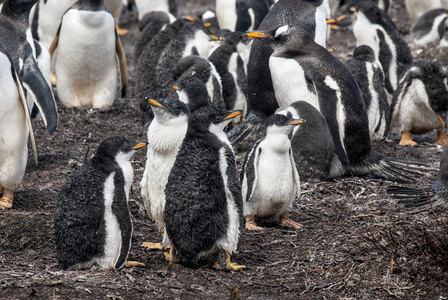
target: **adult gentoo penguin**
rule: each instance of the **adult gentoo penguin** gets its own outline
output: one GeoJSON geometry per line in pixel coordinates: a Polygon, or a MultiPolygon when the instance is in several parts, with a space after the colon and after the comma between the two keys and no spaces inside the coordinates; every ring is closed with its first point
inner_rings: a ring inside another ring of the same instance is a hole
{"type": "Polygon", "coordinates": [[[328,177],[337,177],[348,173],[359,174],[373,173],[379,176],[390,178],[400,177],[397,164],[383,157],[371,148],[367,114],[361,92],[353,76],[343,63],[322,47],[314,42],[313,38],[302,27],[291,27],[287,25],[264,31],[257,31],[246,34],[252,37],[262,39],[275,50],[269,61],[269,66],[276,98],[280,107],[286,107],[298,99],[308,102],[321,112],[327,121],[335,146],[335,152],[338,159],[334,160],[328,177]]]}
{"type": "Polygon", "coordinates": [[[222,251],[226,254],[224,265],[220,262],[214,266],[234,270],[239,270],[245,267],[231,262],[230,257],[232,253],[237,251],[241,236],[242,227],[244,223],[243,214],[243,204],[241,196],[241,187],[239,182],[234,153],[222,128],[233,118],[239,115],[241,111],[230,113],[224,109],[219,109],[212,106],[205,106],[192,112],[188,124],[188,130],[171,171],[165,191],[166,198],[165,211],[165,219],[166,237],[171,242],[170,260],[178,258],[189,264],[193,263],[202,256],[216,250],[222,251]]]}
{"type": "Polygon", "coordinates": [[[354,50],[352,59],[345,62],[346,67],[350,70],[357,82],[362,92],[364,101],[367,111],[369,122],[369,131],[372,140],[377,139],[381,139],[388,134],[390,117],[389,105],[387,101],[387,96],[385,91],[384,76],[382,68],[380,64],[376,59],[373,49],[367,45],[361,45],[354,50]]]}
{"type": "MultiPolygon", "coordinates": [[[[248,111],[245,119],[241,125],[237,127],[229,133],[229,138],[232,143],[237,142],[242,136],[250,133],[254,128],[254,126],[263,124],[267,117],[273,114],[279,106],[274,91],[269,66],[269,60],[273,51],[271,47],[262,41],[254,40],[252,46],[247,67],[248,81],[248,111]]],[[[326,23],[325,4],[323,0],[279,0],[272,8],[260,25],[259,30],[267,30],[285,25],[294,26],[300,26],[306,30],[318,44],[325,47],[326,43],[326,23]]]]}
{"type": "Polygon", "coordinates": [[[389,16],[374,3],[370,1],[360,1],[349,8],[352,13],[353,31],[357,41],[357,45],[369,45],[374,51],[377,59],[381,64],[385,77],[385,86],[388,93],[392,96],[397,87],[399,78],[402,73],[413,61],[410,49],[403,37],[398,31],[395,25],[389,16]]]}
{"type": "MultiPolygon", "coordinates": [[[[130,247],[133,227],[128,205],[130,188],[133,180],[133,169],[129,160],[136,150],[145,147],[147,143],[135,143],[121,137],[112,137],[104,140],[100,145],[94,157],[88,161],[71,176],[60,190],[54,218],[54,225],[59,265],[65,270],[90,269],[94,264],[103,269],[118,269],[125,265],[130,247]]],[[[138,265],[144,265],[134,262],[128,262],[127,266],[138,265]]]]}
{"type": "Polygon", "coordinates": [[[18,188],[23,178],[26,169],[28,150],[27,141],[30,134],[33,145],[34,155],[37,164],[37,155],[35,151],[34,136],[32,131],[29,112],[27,105],[25,90],[31,95],[40,112],[49,134],[53,133],[57,126],[57,112],[55,102],[50,88],[37,65],[34,56],[34,50],[26,38],[30,36],[29,20],[29,13],[36,0],[8,0],[4,3],[0,17],[0,75],[0,116],[0,141],[0,191],[3,195],[0,199],[0,209],[7,209],[12,208],[14,191],[18,188]]]}
{"type": "Polygon", "coordinates": [[[222,29],[227,29],[231,31],[241,31],[254,30],[258,28],[265,16],[266,16],[270,9],[269,3],[265,0],[216,0],[216,11],[219,27],[222,29]]]}
{"type": "MultiPolygon", "coordinates": [[[[146,98],[151,106],[154,113],[154,118],[148,128],[147,137],[151,142],[148,147],[145,168],[140,185],[143,200],[147,213],[155,222],[160,232],[163,232],[164,225],[165,195],[165,188],[167,184],[169,176],[182,143],[187,133],[188,123],[190,112],[186,104],[177,99],[169,98],[162,100],[156,100],[146,98]]],[[[161,249],[161,244],[145,242],[142,246],[152,249],[161,249]]]]}
{"type": "Polygon", "coordinates": [[[448,147],[444,147],[443,153],[441,158],[439,171],[436,178],[436,182],[432,186],[423,188],[395,186],[389,186],[387,189],[387,193],[391,194],[392,197],[399,200],[398,203],[403,203],[407,206],[414,207],[426,206],[428,208],[439,208],[443,210],[448,209],[448,147]]]}
{"type": "Polygon", "coordinates": [[[419,17],[411,29],[410,36],[411,40],[416,44],[420,46],[424,46],[430,43],[440,44],[440,45],[445,47],[448,46],[447,39],[443,38],[448,34],[448,12],[447,8],[439,8],[428,11],[420,17],[419,17]]]}
{"type": "Polygon", "coordinates": [[[112,105],[116,95],[118,70],[117,61],[117,55],[119,60],[121,79],[121,96],[125,97],[127,86],[127,69],[125,55],[119,38],[116,32],[114,18],[104,5],[103,0],[79,0],[63,15],[59,29],[49,50],[54,60],[54,67],[57,83],[57,92],[62,104],[68,107],[91,106],[95,108],[106,108],[112,105]]]}
{"type": "Polygon", "coordinates": [[[318,182],[327,180],[330,172],[333,159],[338,159],[335,156],[335,147],[327,122],[321,113],[314,107],[310,104],[304,101],[296,101],[287,107],[278,109],[275,114],[280,114],[297,119],[305,119],[307,122],[295,127],[292,132],[291,143],[294,159],[301,181],[318,182]]]}
{"type": "Polygon", "coordinates": [[[417,143],[411,139],[410,133],[424,133],[436,129],[438,136],[435,142],[441,145],[447,145],[448,141],[446,133],[446,125],[448,110],[448,71],[436,62],[425,60],[421,60],[411,65],[409,69],[405,72],[400,80],[398,87],[393,99],[391,107],[391,126],[392,130],[397,130],[401,135],[400,145],[416,145],[417,143]]]}
{"type": "Polygon", "coordinates": [[[295,198],[300,196],[300,180],[293,155],[289,135],[294,127],[305,122],[303,119],[295,119],[279,114],[275,114],[267,119],[265,127],[265,136],[256,142],[248,153],[245,160],[241,175],[242,189],[242,195],[244,203],[244,213],[246,217],[246,229],[253,230],[263,229],[255,224],[255,218],[272,217],[279,219],[280,225],[299,229],[301,225],[289,219],[288,213],[292,210],[292,204],[295,198]]]}

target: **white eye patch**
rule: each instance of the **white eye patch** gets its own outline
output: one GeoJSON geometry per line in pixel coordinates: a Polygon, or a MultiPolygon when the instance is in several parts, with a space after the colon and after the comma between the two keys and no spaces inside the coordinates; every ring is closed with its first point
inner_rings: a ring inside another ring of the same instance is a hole
{"type": "Polygon", "coordinates": [[[289,25],[285,25],[283,26],[278,28],[276,31],[274,36],[277,37],[281,35],[289,33],[290,29],[289,25]]]}

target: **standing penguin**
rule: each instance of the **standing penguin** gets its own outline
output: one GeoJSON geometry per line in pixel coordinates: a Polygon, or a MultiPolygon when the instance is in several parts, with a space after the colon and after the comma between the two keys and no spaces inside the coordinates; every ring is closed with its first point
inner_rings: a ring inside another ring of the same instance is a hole
{"type": "Polygon", "coordinates": [[[188,124],[188,130],[169,176],[166,188],[165,221],[166,235],[171,244],[170,261],[176,256],[188,264],[194,263],[199,258],[215,250],[222,250],[226,253],[224,266],[219,262],[214,266],[235,270],[246,268],[231,262],[230,257],[232,253],[237,251],[240,242],[243,223],[243,204],[241,196],[241,188],[238,178],[234,153],[222,128],[233,118],[240,114],[240,111],[229,114],[226,110],[208,106],[196,109],[191,115],[188,124]]]}
{"type": "Polygon", "coordinates": [[[28,152],[27,140],[30,134],[33,146],[34,156],[37,164],[37,154],[35,150],[35,145],[26,98],[26,92],[31,95],[40,112],[49,134],[53,134],[57,126],[57,111],[52,92],[36,63],[34,56],[34,50],[28,39],[31,35],[29,24],[29,13],[36,0],[8,0],[4,3],[0,17],[0,65],[0,116],[0,155],[0,192],[2,196],[0,200],[0,209],[7,209],[12,208],[14,191],[18,188],[23,178],[26,168],[28,152]]]}
{"type": "Polygon", "coordinates": [[[397,163],[383,157],[371,148],[367,114],[361,91],[353,76],[343,63],[325,49],[314,42],[313,38],[302,27],[292,27],[285,25],[271,30],[250,32],[245,34],[255,38],[261,38],[275,50],[269,61],[269,65],[276,98],[280,107],[286,107],[299,99],[308,102],[321,112],[328,124],[335,146],[335,152],[338,159],[334,160],[329,176],[331,178],[340,176],[348,173],[359,174],[372,173],[382,177],[398,179],[402,176],[406,177],[405,173],[400,173],[397,163]]]}
{"type": "Polygon", "coordinates": [[[314,107],[310,104],[304,101],[296,101],[287,107],[278,109],[275,114],[282,114],[294,119],[305,119],[307,122],[295,127],[292,132],[291,145],[298,172],[301,180],[311,182],[327,181],[329,176],[333,159],[337,159],[335,156],[335,147],[327,122],[321,113],[314,107]]]}
{"type": "Polygon", "coordinates": [[[443,210],[448,210],[448,147],[444,147],[443,153],[441,158],[439,171],[437,175],[436,181],[432,186],[424,188],[393,186],[389,186],[387,189],[387,193],[391,194],[393,198],[398,199],[398,203],[403,203],[407,206],[412,207],[416,207],[425,206],[429,208],[440,208],[443,210]]]}
{"type": "MultiPolygon", "coordinates": [[[[151,142],[148,147],[147,152],[147,158],[145,168],[140,185],[143,201],[147,212],[155,222],[160,232],[163,232],[164,227],[165,191],[169,176],[180,148],[186,136],[190,112],[186,104],[176,99],[170,98],[162,100],[155,100],[146,98],[151,106],[154,113],[154,118],[148,128],[147,137],[151,142]]],[[[141,245],[151,249],[161,249],[162,245],[158,243],[150,243],[146,242],[141,245]]]]}
{"type": "Polygon", "coordinates": [[[266,16],[270,9],[269,3],[265,0],[216,0],[216,11],[219,27],[222,29],[227,29],[231,31],[239,31],[256,30],[259,26],[264,18],[266,16]]]}
{"type": "Polygon", "coordinates": [[[116,95],[118,70],[117,61],[118,55],[121,77],[121,93],[122,97],[126,95],[128,75],[125,54],[115,28],[114,18],[104,5],[103,0],[79,0],[63,15],[59,29],[49,50],[54,60],[54,66],[57,83],[57,91],[60,101],[67,107],[91,106],[95,108],[108,108],[113,104],[116,95]]]}
{"type": "Polygon", "coordinates": [[[433,9],[445,7],[445,8],[448,7],[448,1],[446,0],[427,0],[423,1],[417,0],[405,0],[405,3],[406,9],[408,13],[411,24],[414,24],[418,18],[427,12],[433,9]]]}
{"type": "MultiPolygon", "coordinates": [[[[125,264],[130,249],[133,226],[128,206],[129,194],[133,179],[133,169],[129,160],[136,150],[145,147],[147,143],[139,143],[131,142],[121,137],[113,137],[105,140],[100,144],[94,157],[77,170],[67,181],[58,194],[58,200],[55,213],[54,222],[58,260],[61,267],[66,270],[90,269],[94,264],[103,269],[119,269],[125,264]]],[[[143,265],[135,262],[128,262],[126,266],[143,265]]]]}
{"type": "Polygon", "coordinates": [[[364,101],[367,111],[369,122],[369,131],[372,140],[381,139],[388,134],[390,115],[386,92],[385,93],[384,76],[380,63],[376,59],[373,49],[367,45],[361,45],[356,48],[353,53],[353,58],[345,62],[346,67],[350,70],[357,82],[362,92],[364,101]]]}
{"type": "Polygon", "coordinates": [[[300,196],[300,181],[293,155],[289,136],[294,127],[305,122],[302,118],[297,120],[280,114],[275,114],[267,119],[265,127],[265,136],[256,142],[248,153],[241,173],[242,193],[244,204],[244,213],[246,217],[246,229],[253,230],[258,230],[263,229],[255,224],[255,217],[263,218],[272,217],[279,219],[280,225],[299,229],[301,225],[289,219],[288,214],[292,209],[292,204],[295,198],[300,196]]]}
{"type": "Polygon", "coordinates": [[[352,12],[353,32],[357,41],[357,45],[368,45],[374,50],[376,58],[381,64],[385,77],[385,87],[390,96],[393,94],[397,87],[399,78],[403,72],[413,61],[410,49],[408,45],[389,16],[374,3],[370,1],[361,1],[350,7],[350,12],[352,12]]]}
{"type": "MultiPolygon", "coordinates": [[[[248,81],[248,111],[245,119],[241,125],[232,130],[229,134],[229,139],[233,144],[254,130],[257,125],[263,124],[267,117],[273,114],[279,106],[273,87],[269,65],[269,61],[273,51],[271,47],[262,41],[254,40],[252,46],[247,67],[248,81]]],[[[326,44],[326,23],[325,4],[323,0],[280,0],[273,6],[260,25],[259,30],[267,30],[285,25],[294,26],[299,26],[305,29],[317,43],[324,47],[326,44]]]]}
{"type": "Polygon", "coordinates": [[[445,8],[438,8],[429,11],[419,17],[411,29],[410,37],[414,42],[416,44],[420,46],[424,46],[430,43],[434,43],[438,44],[440,42],[442,46],[446,47],[448,44],[444,43],[445,39],[444,38],[448,33],[448,10],[445,8]]]}
{"type": "Polygon", "coordinates": [[[417,143],[410,137],[410,132],[417,133],[424,133],[436,129],[438,134],[435,143],[442,145],[447,145],[448,141],[446,133],[446,123],[448,111],[448,71],[436,62],[424,60],[413,63],[403,75],[393,99],[391,107],[391,126],[392,130],[398,130],[401,135],[400,145],[410,145],[415,146],[417,143]]]}

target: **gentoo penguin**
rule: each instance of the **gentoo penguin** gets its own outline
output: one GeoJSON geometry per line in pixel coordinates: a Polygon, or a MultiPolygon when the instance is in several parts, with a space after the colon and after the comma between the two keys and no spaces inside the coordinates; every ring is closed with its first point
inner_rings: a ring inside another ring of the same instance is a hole
{"type": "Polygon", "coordinates": [[[389,124],[390,116],[389,107],[385,90],[383,69],[380,64],[376,59],[373,49],[367,45],[361,45],[354,50],[352,59],[345,62],[346,67],[350,70],[357,82],[362,92],[364,101],[367,111],[369,123],[369,131],[372,140],[381,139],[388,134],[389,124]]]}
{"type": "Polygon", "coordinates": [[[135,0],[135,4],[138,12],[138,19],[141,20],[146,13],[153,11],[161,11],[172,14],[173,16],[177,17],[177,0],[135,0]]]}
{"type": "Polygon", "coordinates": [[[359,1],[349,9],[352,14],[353,32],[357,41],[357,45],[369,45],[374,51],[377,59],[381,64],[385,77],[385,86],[388,93],[392,96],[397,87],[399,78],[402,73],[412,62],[412,57],[410,49],[403,37],[398,31],[391,18],[374,3],[370,1],[359,1]]]}
{"type": "Polygon", "coordinates": [[[144,48],[151,40],[155,36],[168,25],[175,21],[175,17],[168,13],[160,11],[153,11],[148,13],[140,20],[138,25],[140,33],[135,44],[134,53],[134,59],[137,64],[140,56],[144,48]]]}
{"type": "MultiPolygon", "coordinates": [[[[253,131],[257,125],[263,124],[267,117],[273,114],[279,106],[276,99],[272,82],[269,66],[269,60],[273,51],[271,47],[262,41],[254,40],[251,49],[247,68],[248,80],[248,111],[245,119],[241,125],[233,129],[229,134],[230,141],[234,143],[240,139],[242,135],[246,135],[253,131]]],[[[324,47],[326,44],[326,23],[325,4],[323,0],[279,0],[271,9],[259,27],[259,30],[266,30],[285,25],[302,27],[312,36],[317,43],[324,47]]]]}
{"type": "Polygon", "coordinates": [[[173,86],[178,96],[179,100],[186,104],[191,112],[195,111],[199,108],[210,105],[212,104],[212,100],[209,95],[206,86],[203,81],[198,78],[193,76],[188,78],[184,79],[177,84],[173,86]]]}
{"type": "Polygon", "coordinates": [[[417,207],[424,206],[430,208],[439,208],[443,210],[448,210],[448,147],[444,147],[440,163],[440,167],[436,179],[436,181],[432,186],[424,188],[407,187],[397,186],[389,186],[387,189],[387,193],[391,194],[392,197],[399,200],[398,203],[403,203],[409,207],[417,207]]]}
{"type": "Polygon", "coordinates": [[[239,270],[246,267],[231,262],[230,257],[232,253],[237,251],[240,242],[242,227],[244,223],[241,187],[239,182],[234,153],[223,129],[231,119],[241,113],[240,111],[230,113],[224,109],[219,109],[212,106],[206,106],[193,111],[189,119],[187,132],[169,176],[165,192],[166,200],[164,216],[166,238],[171,243],[170,256],[170,262],[176,257],[188,264],[196,262],[198,258],[216,250],[222,250],[226,255],[224,264],[218,262],[214,267],[234,270],[239,270]]]}
{"type": "MultiPolygon", "coordinates": [[[[151,141],[147,149],[147,158],[144,171],[140,185],[143,200],[147,213],[155,222],[160,232],[163,232],[164,224],[165,196],[165,188],[167,184],[169,175],[173,166],[178,153],[187,132],[188,122],[190,112],[186,104],[177,99],[169,98],[162,100],[156,100],[146,98],[150,104],[154,113],[154,118],[148,128],[147,137],[151,141]]],[[[161,244],[145,242],[142,246],[152,249],[161,249],[161,244]]]]}
{"type": "MultiPolygon", "coordinates": [[[[222,85],[223,94],[223,98],[228,110],[241,110],[246,113],[247,109],[247,102],[248,90],[246,70],[246,66],[244,61],[238,50],[245,47],[249,40],[242,32],[232,32],[226,36],[225,43],[216,49],[209,57],[209,61],[212,62],[220,76],[222,85]]],[[[238,124],[246,114],[244,112],[238,120],[234,119],[238,124]]]]}
{"type": "Polygon", "coordinates": [[[423,1],[417,0],[405,0],[405,5],[412,25],[420,16],[421,16],[428,11],[429,11],[433,9],[445,7],[446,9],[448,6],[448,1],[446,0],[427,0],[423,1]]]}
{"type": "Polygon", "coordinates": [[[435,142],[441,145],[448,145],[448,140],[446,134],[446,124],[448,109],[448,71],[436,62],[426,60],[422,60],[412,64],[409,69],[405,72],[400,80],[399,85],[393,99],[391,107],[391,126],[392,130],[397,129],[401,136],[400,145],[414,145],[418,144],[410,137],[410,132],[417,133],[424,133],[436,129],[439,134],[435,142]]]}
{"type": "Polygon", "coordinates": [[[296,101],[287,107],[278,109],[275,114],[282,114],[294,119],[305,119],[307,122],[295,127],[292,132],[291,143],[294,159],[301,180],[309,182],[318,182],[327,180],[330,172],[333,159],[335,159],[335,147],[327,122],[321,113],[314,107],[310,104],[304,101],[296,101]]]}
{"type": "Polygon", "coordinates": [[[231,31],[239,31],[256,30],[259,26],[264,18],[270,10],[270,6],[267,0],[216,0],[216,11],[219,27],[222,29],[228,29],[231,31]]]}
{"type": "MultiPolygon", "coordinates": [[[[427,12],[418,18],[416,22],[412,25],[410,36],[411,40],[417,45],[424,46],[430,43],[434,43],[437,44],[442,41],[445,35],[448,35],[448,10],[445,8],[437,8],[439,9],[434,9],[427,12]]],[[[448,46],[444,44],[440,46],[448,46]]]]}
{"type": "Polygon", "coordinates": [[[8,0],[4,3],[0,17],[0,75],[0,104],[0,141],[0,192],[2,196],[0,200],[0,209],[7,209],[12,208],[14,191],[19,187],[25,172],[27,162],[28,150],[27,141],[30,134],[36,164],[37,162],[37,154],[35,148],[35,144],[26,97],[26,92],[31,95],[40,112],[49,134],[53,134],[57,126],[57,113],[56,106],[52,92],[35,61],[33,45],[28,42],[31,35],[29,24],[29,15],[31,7],[35,4],[37,0],[8,0]]]}
{"type": "Polygon", "coordinates": [[[244,205],[244,213],[246,217],[246,229],[253,230],[259,230],[263,229],[255,224],[255,217],[260,218],[273,217],[279,220],[280,225],[299,229],[301,225],[289,219],[288,215],[292,208],[292,204],[295,198],[300,196],[300,180],[293,155],[289,136],[295,126],[306,122],[302,119],[294,119],[285,115],[279,114],[275,114],[267,119],[265,126],[265,134],[263,138],[255,142],[252,148],[247,154],[241,174],[242,190],[242,194],[244,205]]]}
{"type": "Polygon", "coordinates": [[[397,164],[375,152],[371,148],[367,114],[361,91],[353,76],[343,63],[321,46],[314,42],[313,37],[302,28],[285,25],[269,30],[245,33],[252,37],[262,39],[273,48],[274,52],[270,57],[269,66],[276,98],[280,107],[286,107],[298,99],[308,102],[321,112],[328,124],[335,146],[335,152],[338,159],[334,160],[329,174],[330,178],[338,177],[349,173],[361,175],[369,173],[388,178],[400,177],[397,164]]]}
{"type": "MultiPolygon", "coordinates": [[[[104,140],[100,145],[94,157],[73,173],[61,189],[59,193],[55,212],[54,221],[58,261],[62,269],[69,270],[90,269],[94,264],[103,269],[120,269],[126,262],[130,247],[133,227],[130,212],[128,206],[129,194],[133,179],[133,169],[129,160],[136,150],[145,147],[147,143],[135,143],[121,137],[112,137],[104,140]]],[[[143,264],[127,262],[129,266],[143,264]]]]}
{"type": "Polygon", "coordinates": [[[63,15],[77,0],[39,0],[36,6],[34,13],[32,25],[33,33],[33,37],[39,41],[45,48],[49,49],[54,38],[58,31],[60,25],[61,19],[63,15]]]}
{"type": "Polygon", "coordinates": [[[117,87],[117,78],[118,74],[117,55],[119,60],[121,79],[121,96],[125,96],[127,88],[127,68],[125,54],[115,28],[114,18],[104,5],[103,0],[80,0],[63,15],[60,27],[49,50],[54,60],[54,68],[57,81],[57,93],[62,104],[67,107],[90,106],[103,109],[111,106],[115,99],[117,87]]]}

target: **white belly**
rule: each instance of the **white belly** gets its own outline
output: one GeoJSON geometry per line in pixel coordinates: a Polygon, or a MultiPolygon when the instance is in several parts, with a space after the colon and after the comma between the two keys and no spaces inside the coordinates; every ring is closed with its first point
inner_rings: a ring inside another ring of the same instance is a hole
{"type": "Polygon", "coordinates": [[[135,0],[135,4],[137,8],[138,12],[138,16],[139,20],[147,13],[153,11],[163,11],[167,13],[169,13],[169,9],[168,2],[167,0],[135,0]]]}
{"type": "Polygon", "coordinates": [[[26,169],[28,149],[27,142],[29,131],[26,121],[24,109],[19,97],[16,85],[11,74],[11,65],[6,55],[0,52],[0,146],[0,189],[5,188],[13,191],[17,189],[23,178],[26,169]]]}
{"type": "Polygon", "coordinates": [[[71,10],[64,16],[59,38],[59,42],[56,54],[55,69],[58,96],[63,104],[68,107],[89,105],[95,108],[104,108],[112,105],[115,98],[117,86],[117,67],[115,45],[114,20],[110,13],[104,12],[94,12],[71,10]]]}

